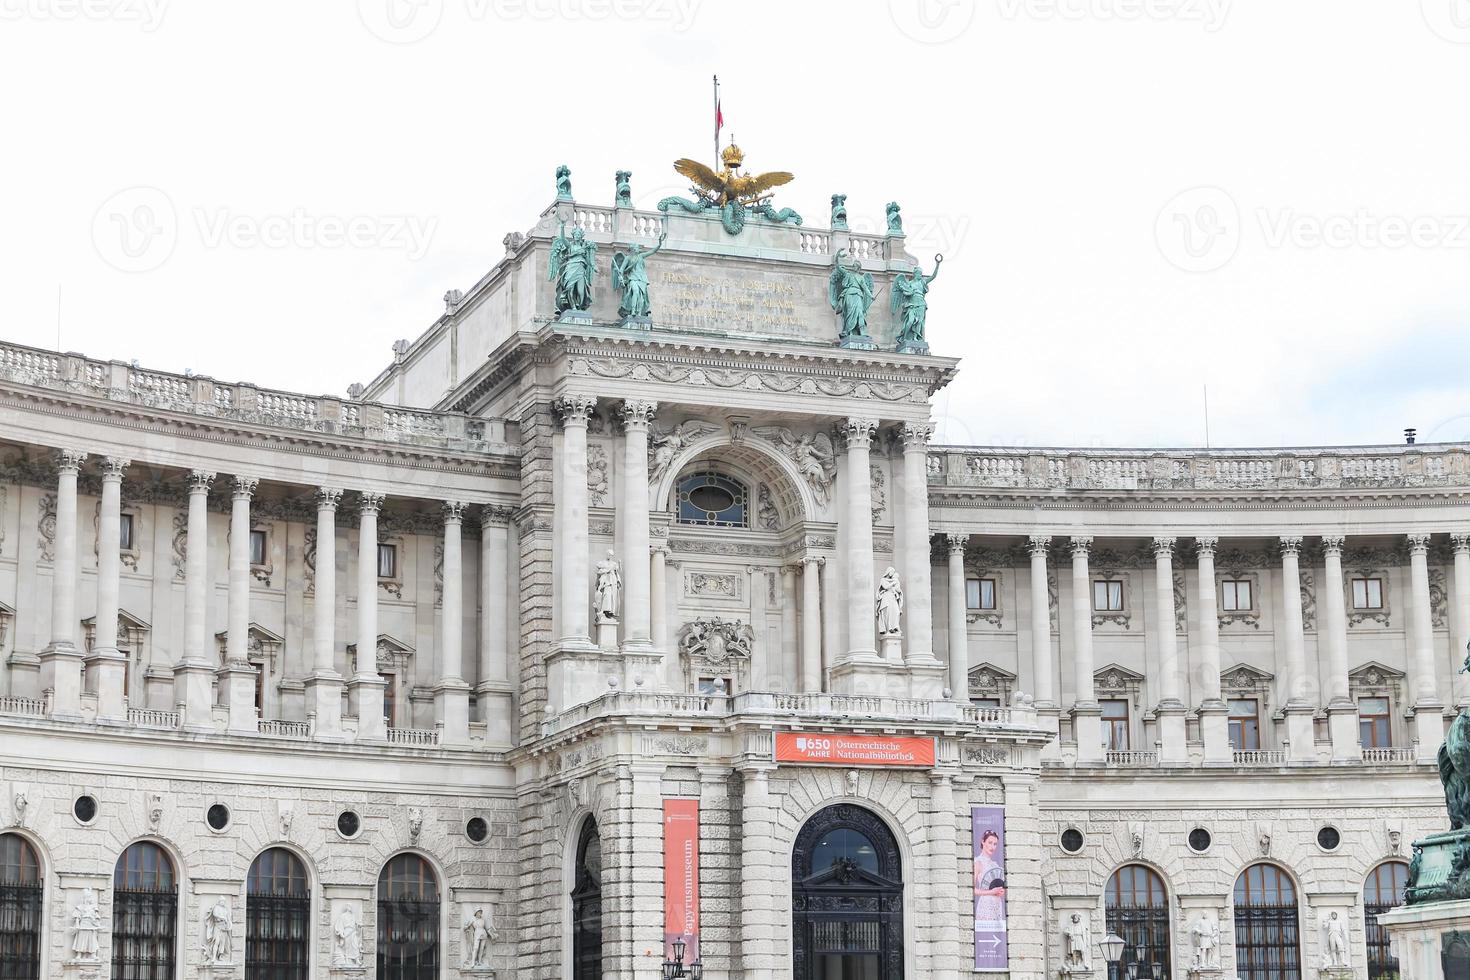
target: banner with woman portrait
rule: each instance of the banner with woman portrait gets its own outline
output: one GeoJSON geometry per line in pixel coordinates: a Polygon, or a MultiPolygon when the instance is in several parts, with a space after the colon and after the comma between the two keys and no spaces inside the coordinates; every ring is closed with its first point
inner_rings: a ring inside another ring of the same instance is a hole
{"type": "Polygon", "coordinates": [[[1008,959],[1006,908],[1006,884],[1004,866],[1004,808],[996,806],[979,806],[972,809],[975,968],[981,970],[1008,970],[1008,959]]]}

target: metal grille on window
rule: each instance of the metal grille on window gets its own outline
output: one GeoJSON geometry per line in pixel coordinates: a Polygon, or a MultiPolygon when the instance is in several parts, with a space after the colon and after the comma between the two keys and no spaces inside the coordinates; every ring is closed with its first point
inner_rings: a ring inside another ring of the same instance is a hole
{"type": "Polygon", "coordinates": [[[723,527],[747,527],[747,491],[743,484],[725,475],[714,472],[702,472],[688,475],[680,479],[677,489],[678,523],[723,527]]]}
{"type": "Polygon", "coordinates": [[[0,980],[40,980],[40,939],[43,887],[37,855],[28,842],[17,834],[2,834],[0,838],[0,980]]]}
{"type": "Polygon", "coordinates": [[[1123,938],[1126,944],[1120,972],[1128,976],[1166,978],[1170,976],[1170,924],[1168,903],[1162,879],[1150,869],[1141,865],[1127,865],[1117,870],[1109,880],[1106,892],[1106,922],[1108,930],[1123,938]]]}
{"type": "Polygon", "coordinates": [[[296,856],[281,848],[272,848],[261,853],[251,865],[247,882],[246,980],[309,980],[310,892],[304,865],[296,856]]]}
{"type": "Polygon", "coordinates": [[[1272,865],[1258,864],[1245,869],[1237,879],[1234,894],[1234,916],[1236,959],[1236,976],[1242,980],[1299,980],[1301,975],[1299,924],[1294,884],[1282,870],[1272,865]]]}
{"type": "Polygon", "coordinates": [[[571,896],[573,940],[572,980],[599,980],[602,976],[601,952],[602,948],[602,897],[600,880],[602,872],[601,846],[597,825],[589,816],[581,827],[577,847],[576,868],[571,896]]]}
{"type": "Polygon", "coordinates": [[[377,980],[437,980],[439,973],[440,949],[439,945],[440,917],[439,889],[436,874],[424,859],[415,854],[398,854],[386,864],[379,878],[377,908],[377,980]]]}
{"type": "Polygon", "coordinates": [[[177,943],[177,885],[173,865],[166,853],[156,844],[142,840],[128,847],[117,862],[114,875],[111,950],[111,980],[174,980],[177,943]]]}
{"type": "Polygon", "coordinates": [[[1408,877],[1408,864],[1398,861],[1390,861],[1379,865],[1370,872],[1365,882],[1363,901],[1368,971],[1369,980],[1396,978],[1400,975],[1399,963],[1390,950],[1387,930],[1377,922],[1378,915],[1403,903],[1408,877]]]}

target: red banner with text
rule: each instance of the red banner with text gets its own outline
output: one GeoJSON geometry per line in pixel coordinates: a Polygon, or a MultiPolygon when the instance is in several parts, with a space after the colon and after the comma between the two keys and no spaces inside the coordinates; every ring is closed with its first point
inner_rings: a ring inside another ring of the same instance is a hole
{"type": "Polygon", "coordinates": [[[775,740],[774,761],[817,764],[930,767],[934,765],[936,757],[935,739],[931,737],[839,734],[832,733],[810,734],[790,732],[777,732],[775,740]]]}
{"type": "Polygon", "coordinates": [[[666,799],[663,804],[664,848],[665,940],[665,959],[673,959],[673,941],[681,936],[686,944],[684,963],[689,965],[699,958],[698,944],[699,926],[699,802],[691,799],[666,799]]]}

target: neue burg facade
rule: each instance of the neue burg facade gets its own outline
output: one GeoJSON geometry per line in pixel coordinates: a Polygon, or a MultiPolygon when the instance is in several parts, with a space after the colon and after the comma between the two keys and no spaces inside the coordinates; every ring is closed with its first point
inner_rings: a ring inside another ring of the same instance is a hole
{"type": "Polygon", "coordinates": [[[1399,899],[1412,840],[1444,823],[1433,754],[1470,689],[1457,671],[1470,634],[1470,445],[1232,451],[1019,450],[934,444],[930,398],[958,374],[955,359],[898,351],[886,288],[914,266],[901,236],[815,230],[756,217],[732,236],[714,213],[664,213],[559,200],[415,341],[395,344],[393,364],[349,397],[311,396],[4,344],[0,353],[0,978],[658,978],[675,933],[709,978],[955,978],[984,969],[1018,978],[1107,976],[1098,939],[1118,931],[1139,976],[1261,979],[1392,975],[1395,963],[1371,916],[1399,899]],[[562,223],[602,247],[591,308],[557,316],[547,262],[562,223]],[[834,262],[855,259],[876,284],[871,350],[841,347],[827,292],[834,262]],[[607,259],[668,234],[648,262],[651,325],[619,317],[607,259]],[[897,630],[877,631],[877,593],[896,579],[904,595],[897,630]]]}

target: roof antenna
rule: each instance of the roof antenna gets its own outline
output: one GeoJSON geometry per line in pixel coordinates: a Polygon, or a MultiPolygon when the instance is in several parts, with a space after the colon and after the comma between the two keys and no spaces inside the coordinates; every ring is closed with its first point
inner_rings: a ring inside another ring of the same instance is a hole
{"type": "Polygon", "coordinates": [[[1206,449],[1210,448],[1209,413],[1208,396],[1208,387],[1206,383],[1203,388],[1204,425],[1205,447],[1206,449]]]}
{"type": "Polygon", "coordinates": [[[1416,442],[1417,429],[1413,427],[1408,427],[1403,430],[1406,444],[1409,445],[1414,445],[1416,442]]]}

